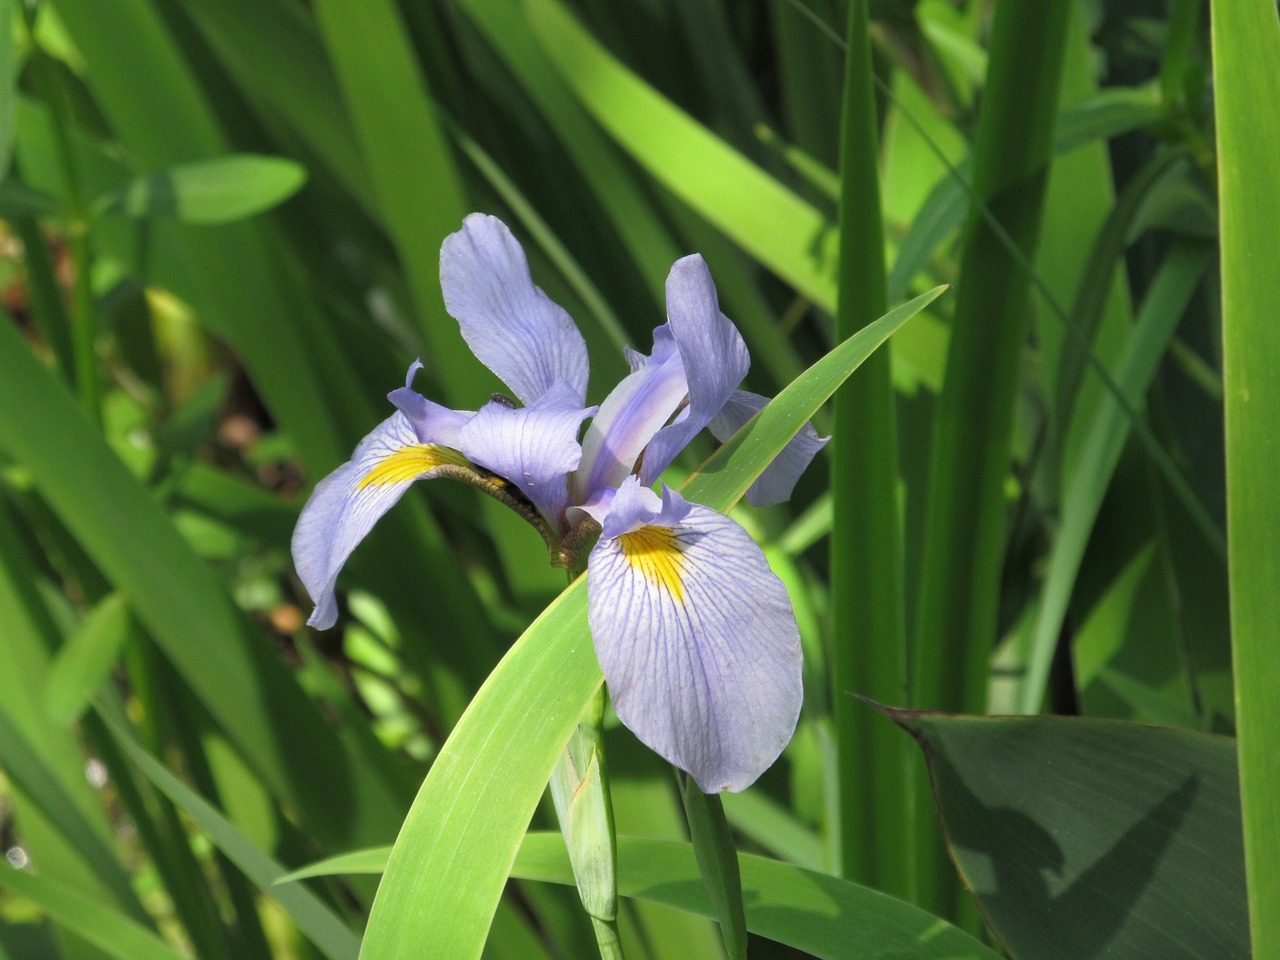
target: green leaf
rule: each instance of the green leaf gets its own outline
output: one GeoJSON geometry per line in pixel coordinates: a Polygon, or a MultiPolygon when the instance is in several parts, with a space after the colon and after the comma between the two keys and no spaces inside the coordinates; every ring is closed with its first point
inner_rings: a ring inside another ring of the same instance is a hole
{"type": "Polygon", "coordinates": [[[366,164],[382,223],[396,246],[429,353],[424,355],[445,392],[445,398],[460,403],[474,396],[465,389],[490,378],[469,350],[443,307],[437,264],[442,238],[458,229],[469,208],[467,197],[419,63],[396,4],[390,0],[320,0],[313,7],[366,164]]]}
{"type": "Polygon", "coordinates": [[[193,224],[218,224],[231,222],[258,214],[283,202],[299,190],[306,179],[306,171],[296,162],[280,157],[239,154],[177,166],[138,177],[98,197],[92,205],[98,213],[117,213],[138,218],[170,218],[193,224]]]}
{"type": "Polygon", "coordinates": [[[1280,101],[1280,24],[1272,3],[1218,0],[1210,5],[1220,210],[1227,515],[1233,664],[1253,943],[1257,960],[1276,957],[1280,942],[1280,822],[1274,806],[1280,791],[1280,752],[1276,748],[1276,733],[1280,728],[1280,704],[1275,655],[1280,646],[1280,608],[1275,587],[1280,581],[1280,484],[1276,472],[1276,426],[1280,421],[1280,330],[1280,292],[1274,268],[1280,260],[1280,188],[1275,179],[1275,158],[1280,155],[1280,120],[1274,108],[1280,101]]]}
{"type": "Polygon", "coordinates": [[[44,688],[45,709],[51,720],[60,725],[68,725],[83,713],[93,695],[108,678],[121,650],[132,634],[132,620],[127,602],[121,594],[113,593],[103,600],[85,618],[59,651],[51,666],[44,688]]]}
{"type": "MultiPolygon", "coordinates": [[[[561,750],[602,679],[587,629],[585,577],[581,577],[554,601],[511,648],[476,695],[436,759],[402,827],[375,901],[361,952],[362,960],[417,957],[423,943],[430,943],[439,955],[457,958],[478,957],[518,846],[561,750]]],[[[896,309],[833,350],[785,390],[702,465],[683,488],[685,495],[722,512],[731,508],[770,461],[834,391],[890,334],[942,292],[941,287],[896,309]]]]}
{"type": "Polygon", "coordinates": [[[0,0],[0,182],[6,178],[12,157],[17,96],[17,75],[13,24],[15,11],[15,0],[0,0]]]}
{"type": "Polygon", "coordinates": [[[33,804],[39,804],[41,817],[49,822],[69,845],[80,854],[84,862],[108,889],[116,892],[118,905],[128,910],[132,909],[138,919],[145,916],[141,907],[132,897],[125,873],[103,834],[80,808],[75,798],[59,781],[58,775],[40,755],[35,745],[23,735],[16,722],[7,712],[0,710],[0,766],[8,782],[33,804]]]}
{"type": "MultiPolygon", "coordinates": [[[[820,958],[844,960],[998,960],[996,954],[966,934],[918,908],[874,890],[821,873],[752,854],[739,854],[748,930],[820,958]]],[[[619,836],[619,891],[624,895],[712,917],[716,914],[700,877],[693,848],[685,843],[619,836]]],[[[510,872],[513,878],[572,885],[575,879],[560,835],[532,832],[526,835],[510,872]]],[[[290,874],[285,880],[350,873],[378,873],[385,867],[390,848],[375,848],[327,859],[290,874]]]]}
{"type": "Polygon", "coordinates": [[[834,306],[835,231],[831,223],[805,202],[667,100],[610,54],[556,0],[530,0],[526,6],[531,24],[565,80],[598,122],[657,180],[771,270],[829,310],[834,306]]]}
{"type": "Polygon", "coordinates": [[[60,206],[55,199],[42,192],[26,186],[12,177],[0,181],[0,216],[6,218],[50,216],[59,212],[60,206]]]}
{"type": "MultiPolygon", "coordinates": [[[[931,468],[922,502],[925,515],[913,657],[914,705],[940,709],[981,711],[985,706],[992,638],[996,634],[1007,524],[1005,490],[1030,312],[1029,277],[1021,265],[1037,246],[1071,4],[1063,0],[1016,0],[996,6],[992,26],[989,67],[974,149],[973,196],[962,256],[945,376],[934,416],[931,468]]],[[[926,802],[916,804],[922,903],[947,916],[956,895],[926,802]]]]}
{"type": "MultiPolygon", "coordinates": [[[[870,358],[861,375],[835,395],[831,487],[842,494],[833,498],[833,528],[840,533],[830,539],[831,612],[830,681],[837,762],[833,780],[837,794],[839,874],[898,896],[912,897],[910,870],[914,837],[909,812],[914,770],[906,747],[887,724],[870,724],[849,691],[900,703],[908,689],[901,518],[898,507],[899,468],[896,405],[888,351],[870,358]]],[[[850,6],[842,121],[839,278],[836,336],[848,336],[885,311],[887,300],[879,173],[878,122],[867,2],[856,0],[850,6]]]]}
{"type": "Polygon", "coordinates": [[[213,806],[179,780],[140,746],[121,720],[112,718],[105,711],[102,715],[118,744],[149,780],[187,814],[209,838],[252,882],[265,891],[279,904],[307,938],[330,960],[349,960],[357,955],[358,938],[322,900],[304,886],[277,886],[276,881],[285,874],[285,869],[245,836],[213,806]]]}
{"type": "Polygon", "coordinates": [[[18,869],[0,868],[0,887],[5,887],[35,902],[57,923],[98,947],[110,956],[125,960],[185,960],[184,955],[169,947],[155,934],[124,914],[59,882],[18,869]]]}
{"type": "Polygon", "coordinates": [[[722,511],[729,510],[754,480],[762,468],[789,440],[801,424],[811,418],[836,389],[896,330],[940,296],[948,288],[939,286],[895,308],[836,347],[787,387],[764,409],[707,459],[681,488],[686,496],[722,511]]]}
{"type": "Polygon", "coordinates": [[[1043,587],[1019,702],[1020,712],[1036,713],[1041,705],[1053,655],[1088,541],[1129,433],[1129,410],[1139,408],[1166,348],[1208,264],[1210,251],[1201,245],[1185,241],[1175,246],[1156,276],[1113,375],[1120,397],[1105,394],[1094,413],[1078,462],[1072,466],[1064,490],[1058,534],[1048,556],[1043,587]]]}
{"type": "MultiPolygon", "coordinates": [[[[896,960],[995,960],[997,955],[962,931],[912,905],[879,892],[831,876],[754,855],[739,854],[748,928],[754,933],[791,946],[825,960],[872,960],[891,957],[896,960]]],[[[713,908],[700,879],[692,847],[685,843],[619,837],[619,892],[628,897],[646,899],[713,917],[713,908]]],[[[552,834],[529,834],[512,869],[513,877],[561,883],[573,882],[562,843],[552,834]]]]}
{"type": "Polygon", "coordinates": [[[1248,956],[1243,861],[1234,741],[1197,732],[1114,721],[1050,717],[984,719],[889,710],[890,715],[919,741],[929,766],[937,804],[955,863],[994,930],[1015,957],[1072,960],[1094,957],[1235,958],[1248,956]]]}
{"type": "Polygon", "coordinates": [[[106,578],[126,597],[138,618],[263,782],[294,806],[309,829],[323,840],[347,845],[384,839],[387,819],[397,815],[399,805],[387,784],[371,774],[364,757],[343,747],[339,737],[227,595],[214,572],[190,550],[152,495],[130,474],[75,405],[73,399],[23,343],[15,325],[0,322],[0,409],[40,411],[40,417],[0,416],[0,448],[31,473],[37,491],[106,578]]]}

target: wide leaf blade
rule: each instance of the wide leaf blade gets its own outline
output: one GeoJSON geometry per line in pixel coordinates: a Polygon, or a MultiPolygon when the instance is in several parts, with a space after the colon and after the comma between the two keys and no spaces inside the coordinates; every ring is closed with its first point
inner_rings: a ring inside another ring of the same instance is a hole
{"type": "Polygon", "coordinates": [[[892,711],[893,718],[917,739],[924,750],[952,856],[993,929],[1016,958],[1087,960],[1094,957],[1235,958],[1249,955],[1241,830],[1234,741],[1188,730],[1102,720],[1051,717],[983,718],[892,711]]]}

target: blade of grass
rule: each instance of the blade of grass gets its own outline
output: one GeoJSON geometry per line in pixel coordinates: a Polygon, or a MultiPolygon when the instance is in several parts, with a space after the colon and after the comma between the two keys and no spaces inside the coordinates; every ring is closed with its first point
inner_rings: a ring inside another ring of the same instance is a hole
{"type": "MultiPolygon", "coordinates": [[[[855,692],[888,702],[903,702],[908,694],[900,539],[895,399],[887,350],[870,357],[860,373],[836,393],[832,475],[834,511],[831,545],[832,689],[837,757],[839,875],[898,896],[912,896],[913,837],[910,810],[913,757],[890,726],[870,722],[850,694],[855,692]]],[[[878,164],[877,118],[867,2],[850,3],[842,117],[839,282],[836,328],[838,340],[846,338],[885,311],[886,285],[878,164]]]]}
{"type": "Polygon", "coordinates": [[[526,94],[531,98],[576,164],[576,173],[589,185],[641,276],[649,279],[654,292],[672,262],[684,253],[654,211],[651,199],[636,183],[634,175],[566,87],[530,30],[522,6],[514,0],[462,0],[459,7],[516,77],[526,94]]]}
{"type": "Polygon", "coordinates": [[[7,713],[0,711],[0,764],[7,778],[24,796],[40,806],[41,816],[49,821],[76,850],[107,890],[113,891],[116,905],[140,922],[147,916],[134,897],[126,875],[108,841],[79,807],[57,776],[7,713]]]}
{"type": "Polygon", "coordinates": [[[1280,118],[1273,107],[1280,102],[1280,25],[1272,3],[1218,0],[1210,5],[1220,206],[1229,568],[1233,663],[1252,944],[1255,960],[1280,957],[1280,820],[1274,816],[1274,798],[1280,795],[1280,753],[1275,749],[1280,713],[1275,653],[1280,647],[1280,618],[1277,614],[1276,584],[1280,582],[1280,492],[1276,472],[1276,426],[1280,421],[1280,330],[1280,288],[1276,285],[1275,264],[1280,262],[1280,190],[1274,178],[1275,158],[1280,155],[1280,118]]]}
{"type": "MultiPolygon", "coordinates": [[[[748,927],[754,933],[828,960],[855,958],[892,957],[901,960],[996,960],[997,954],[959,930],[913,906],[873,890],[817,872],[751,854],[740,854],[748,927]],[[815,916],[814,906],[825,904],[820,916],[815,916]]],[[[685,843],[634,837],[619,837],[619,888],[625,896],[644,899],[713,917],[713,906],[703,888],[691,845],[685,843]]],[[[556,833],[531,832],[524,836],[511,875],[570,886],[574,879],[561,838],[556,833]]],[[[316,863],[290,874],[285,880],[349,873],[379,873],[386,869],[390,848],[375,848],[355,852],[316,863]]]]}
{"type": "Polygon", "coordinates": [[[32,900],[48,913],[55,923],[72,931],[118,960],[185,960],[184,955],[172,949],[155,934],[124,914],[58,881],[11,868],[0,869],[0,885],[32,900]]]}

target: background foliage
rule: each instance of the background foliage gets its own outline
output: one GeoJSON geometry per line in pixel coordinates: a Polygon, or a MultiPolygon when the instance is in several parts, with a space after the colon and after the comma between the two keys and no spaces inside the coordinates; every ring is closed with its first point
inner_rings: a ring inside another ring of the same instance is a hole
{"type": "MultiPolygon", "coordinates": [[[[542,790],[556,753],[600,679],[585,633],[581,584],[567,590],[531,530],[472,491],[438,482],[414,491],[351,561],[338,629],[313,634],[287,545],[304,496],[388,410],[383,397],[419,355],[423,394],[472,409],[500,384],[470,356],[439,298],[438,245],[472,209],[499,214],[524,241],[536,281],[571,312],[589,341],[596,403],[663,315],[662,282],[675,258],[700,250],[754,358],[749,387],[772,396],[792,384],[760,431],[775,447],[808,416],[835,439],[785,507],[734,513],[760,540],[794,600],[806,650],[806,710],[785,757],[750,791],[723,799],[739,847],[752,957],[1246,956],[1276,956],[1280,888],[1277,736],[1280,544],[1276,458],[1280,348],[1274,275],[1280,259],[1280,26],[1271,0],[919,0],[0,0],[0,720],[0,844],[17,870],[0,870],[0,958],[580,957],[595,951],[542,790]],[[910,309],[811,366],[884,312],[945,282],[953,286],[871,352],[910,309]],[[978,721],[873,709],[859,695],[905,710],[1092,718],[978,721]],[[281,884],[286,871],[354,850],[357,858],[281,884]]],[[[675,778],[622,728],[608,725],[628,957],[722,956],[723,946],[693,864],[675,778]]],[[[763,457],[742,444],[694,477],[685,493],[723,509],[733,505],[763,457]]]]}

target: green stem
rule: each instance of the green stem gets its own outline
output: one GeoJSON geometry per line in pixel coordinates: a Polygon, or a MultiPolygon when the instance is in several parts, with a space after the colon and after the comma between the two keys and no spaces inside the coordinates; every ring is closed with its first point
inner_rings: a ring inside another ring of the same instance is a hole
{"type": "Polygon", "coordinates": [[[748,939],[737,854],[719,795],[705,795],[687,774],[677,773],[696,861],[719,924],[725,949],[730,960],[747,960],[748,939]]]}

